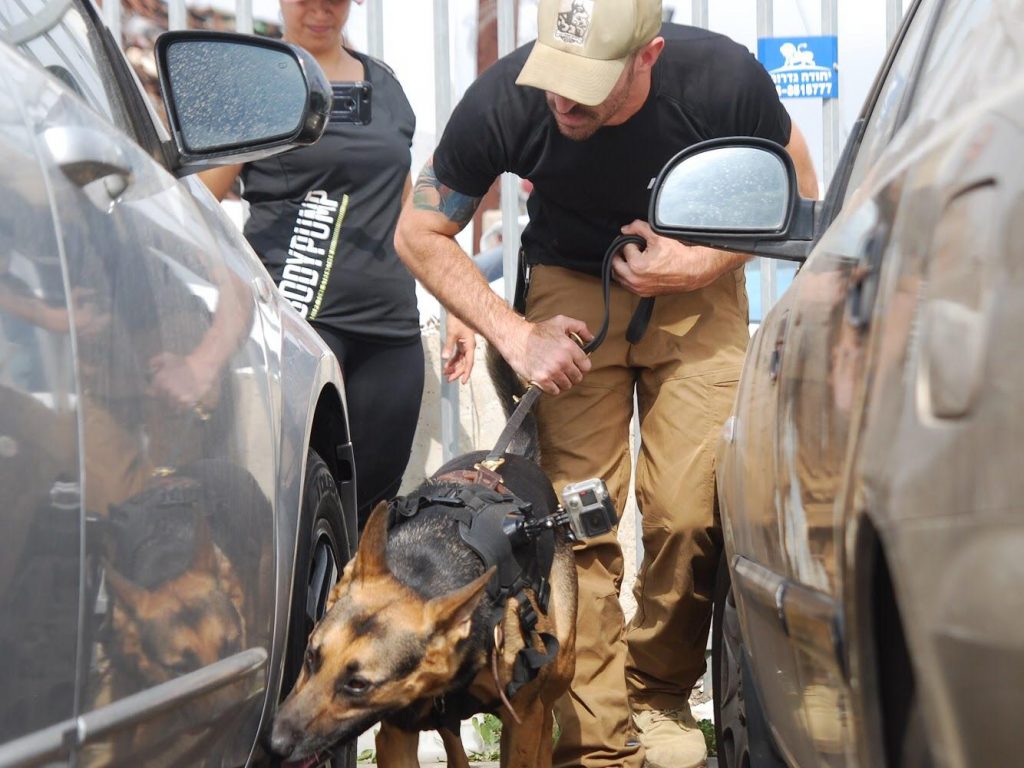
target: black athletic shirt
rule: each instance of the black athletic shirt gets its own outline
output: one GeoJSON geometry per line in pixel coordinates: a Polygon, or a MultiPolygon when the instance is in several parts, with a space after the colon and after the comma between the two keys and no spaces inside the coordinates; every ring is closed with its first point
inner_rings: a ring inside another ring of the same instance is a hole
{"type": "Polygon", "coordinates": [[[419,323],[413,278],[397,256],[393,242],[395,226],[401,206],[403,187],[410,168],[410,149],[416,117],[398,81],[386,66],[369,57],[353,52],[363,63],[367,80],[373,84],[371,124],[364,126],[329,123],[323,136],[316,144],[243,166],[243,194],[251,207],[244,233],[289,302],[311,322],[361,337],[399,342],[419,335],[419,323]]]}
{"type": "Polygon", "coordinates": [[[521,238],[528,262],[558,265],[598,275],[603,253],[625,223],[648,219],[649,184],[670,158],[688,146],[707,139],[740,135],[762,137],[788,145],[792,123],[768,74],[746,48],[721,35],[693,27],[665,24],[660,32],[667,43],[652,73],[652,92],[641,110],[622,125],[603,127],[588,140],[574,141],[561,136],[540,89],[516,86],[514,82],[532,47],[532,42],[503,58],[482,74],[457,106],[432,157],[437,180],[458,192],[475,197],[482,196],[500,172],[512,171],[535,185],[528,202],[529,222],[521,238]]]}

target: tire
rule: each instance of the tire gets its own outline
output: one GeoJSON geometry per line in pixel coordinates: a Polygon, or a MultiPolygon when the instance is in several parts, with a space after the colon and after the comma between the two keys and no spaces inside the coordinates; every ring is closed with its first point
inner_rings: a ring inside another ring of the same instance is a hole
{"type": "MultiPolygon", "coordinates": [[[[294,579],[281,693],[282,700],[287,696],[299,674],[309,635],[316,623],[325,613],[328,595],[354,551],[353,543],[349,541],[345,520],[345,511],[333,477],[326,464],[314,450],[308,450],[299,527],[294,579]]],[[[354,768],[356,761],[355,741],[336,747],[320,765],[335,768],[354,768]]]]}
{"type": "Polygon", "coordinates": [[[736,604],[733,595],[727,558],[723,550],[716,579],[712,634],[712,681],[718,764],[720,768],[785,768],[775,749],[759,700],[746,657],[736,604]]]}

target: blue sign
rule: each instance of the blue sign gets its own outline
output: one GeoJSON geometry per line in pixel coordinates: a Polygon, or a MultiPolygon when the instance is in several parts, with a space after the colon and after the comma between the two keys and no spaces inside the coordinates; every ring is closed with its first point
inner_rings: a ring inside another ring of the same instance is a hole
{"type": "Polygon", "coordinates": [[[836,36],[815,36],[796,38],[759,38],[758,43],[758,58],[768,72],[775,84],[780,98],[813,98],[838,99],[839,91],[838,66],[838,42],[836,36]]]}

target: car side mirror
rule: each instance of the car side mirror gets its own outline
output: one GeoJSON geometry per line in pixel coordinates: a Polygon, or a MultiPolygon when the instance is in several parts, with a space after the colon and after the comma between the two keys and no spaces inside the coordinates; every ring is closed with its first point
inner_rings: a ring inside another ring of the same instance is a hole
{"type": "Polygon", "coordinates": [[[161,87],[174,142],[171,152],[176,173],[182,175],[220,164],[246,162],[316,142],[325,130],[332,103],[331,85],[317,62],[303,49],[275,40],[225,32],[177,31],[162,34],[156,41],[156,57],[161,87]]]}
{"type": "Polygon", "coordinates": [[[776,143],[758,138],[738,137],[702,142],[679,153],[665,167],[655,181],[650,204],[649,222],[656,233],[692,243],[757,255],[801,261],[808,255],[813,237],[816,201],[800,200],[795,167],[787,151],[776,143]]]}

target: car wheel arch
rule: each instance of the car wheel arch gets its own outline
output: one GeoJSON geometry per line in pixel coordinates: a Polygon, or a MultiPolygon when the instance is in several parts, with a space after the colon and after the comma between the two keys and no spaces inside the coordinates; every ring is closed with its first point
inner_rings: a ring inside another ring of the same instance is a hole
{"type": "MultiPolygon", "coordinates": [[[[355,468],[348,425],[347,412],[342,394],[332,385],[327,383],[321,391],[315,405],[309,439],[309,448],[317,452],[327,465],[335,480],[342,502],[348,539],[353,548],[357,538],[357,510],[355,498],[355,468]]],[[[355,551],[348,553],[351,557],[355,551]]]]}
{"type": "Polygon", "coordinates": [[[877,523],[874,515],[863,513],[854,523],[848,541],[852,542],[848,570],[849,597],[847,603],[850,633],[847,644],[848,666],[854,686],[858,720],[861,724],[859,749],[867,764],[883,766],[902,765],[903,746],[913,722],[916,705],[916,677],[905,632],[905,613],[901,610],[897,584],[893,577],[883,527],[877,523]]]}

